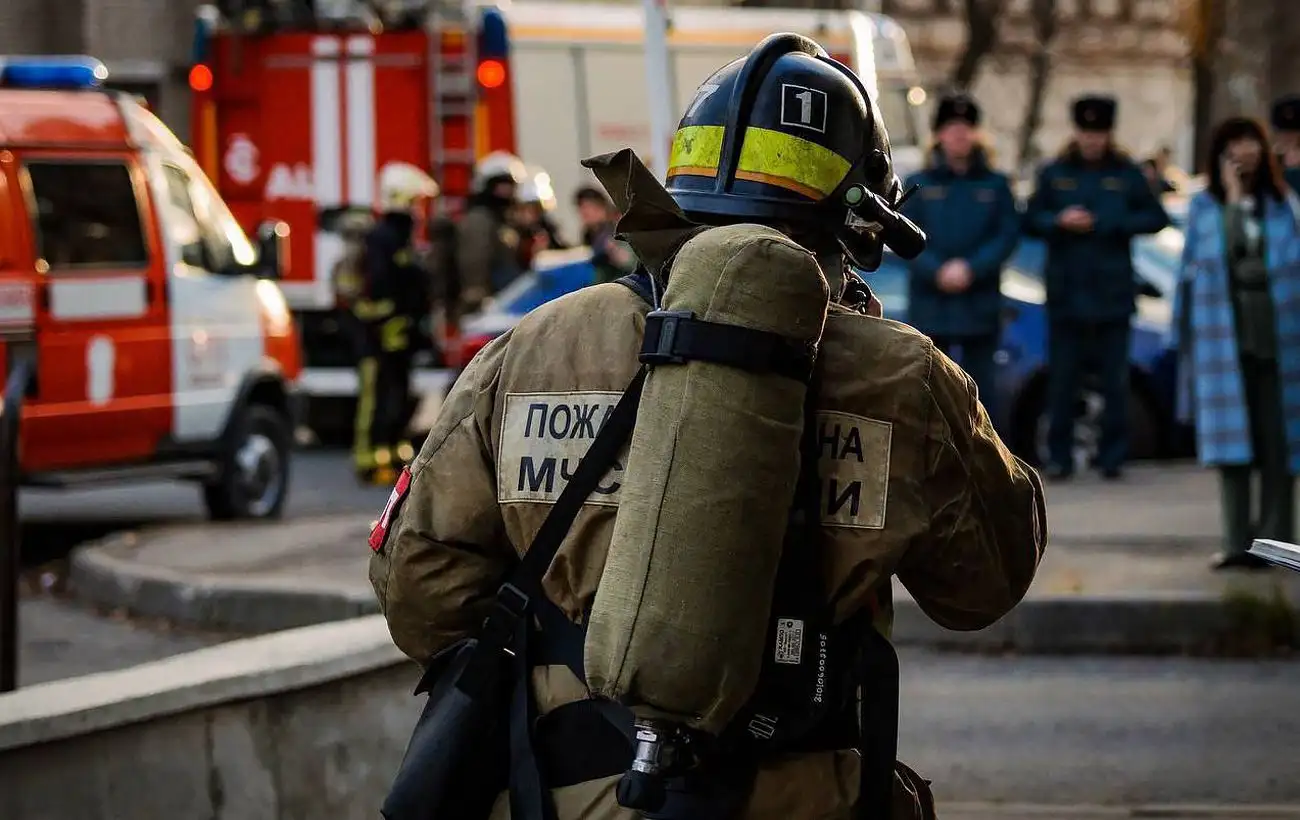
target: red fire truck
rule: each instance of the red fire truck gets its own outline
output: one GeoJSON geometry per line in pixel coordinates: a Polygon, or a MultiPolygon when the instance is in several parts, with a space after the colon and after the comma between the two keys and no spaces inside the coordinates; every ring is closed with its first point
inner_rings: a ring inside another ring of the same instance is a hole
{"type": "MultiPolygon", "coordinates": [[[[577,226],[567,205],[576,187],[588,181],[580,158],[629,145],[650,160],[668,146],[650,146],[642,12],[636,4],[570,2],[465,0],[379,4],[317,0],[314,13],[234,21],[210,9],[200,13],[190,80],[194,93],[192,141],[196,156],[242,224],[252,227],[272,217],[291,225],[293,272],[281,285],[301,323],[307,367],[300,384],[308,399],[309,422],[320,432],[325,418],[337,419],[346,430],[355,382],[349,350],[338,331],[331,274],[346,248],[330,217],[341,208],[370,209],[378,171],[389,161],[408,162],[428,170],[443,188],[438,206],[452,217],[462,208],[475,161],[491,151],[508,151],[548,170],[562,206],[556,215],[563,230],[575,237],[577,226]],[[367,7],[384,5],[404,8],[400,20],[365,19],[367,7]],[[334,17],[324,17],[326,6],[341,9],[334,17]]],[[[680,111],[711,71],[744,54],[765,35],[782,30],[808,33],[862,76],[888,121],[896,160],[903,172],[919,161],[926,136],[919,107],[924,101],[907,37],[895,20],[861,11],[673,6],[669,36],[670,110],[680,111]]],[[[451,372],[420,367],[415,379],[416,394],[441,396],[451,372]]]]}

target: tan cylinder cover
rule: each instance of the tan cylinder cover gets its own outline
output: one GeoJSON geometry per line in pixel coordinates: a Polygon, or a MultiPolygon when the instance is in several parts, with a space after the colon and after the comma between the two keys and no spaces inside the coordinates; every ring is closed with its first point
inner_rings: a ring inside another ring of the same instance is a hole
{"type": "MultiPolygon", "coordinates": [[[[699,361],[653,367],[646,381],[632,438],[611,545],[595,599],[585,645],[585,670],[593,693],[628,704],[639,715],[672,720],[718,734],[753,694],[762,665],[775,579],[799,470],[806,386],[792,378],[699,361]]],[[[755,224],[708,229],[685,244],[672,267],[662,308],[692,311],[697,319],[776,333],[794,342],[817,343],[822,332],[828,307],[828,285],[812,254],[778,232],[755,224]]]]}

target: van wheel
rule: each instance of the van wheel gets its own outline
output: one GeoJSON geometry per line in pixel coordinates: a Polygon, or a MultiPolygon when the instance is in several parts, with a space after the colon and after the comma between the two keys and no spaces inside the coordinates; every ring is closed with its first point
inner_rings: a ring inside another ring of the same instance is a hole
{"type": "Polygon", "coordinates": [[[292,437],[288,422],[282,414],[267,406],[254,404],[244,408],[236,424],[232,447],[222,457],[220,477],[214,482],[203,486],[204,501],[210,517],[214,520],[253,519],[273,519],[281,516],[288,497],[292,437]]]}

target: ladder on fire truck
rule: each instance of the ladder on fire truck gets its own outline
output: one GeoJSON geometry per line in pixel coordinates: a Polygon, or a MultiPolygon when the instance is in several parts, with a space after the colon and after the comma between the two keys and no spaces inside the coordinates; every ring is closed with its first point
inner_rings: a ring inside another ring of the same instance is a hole
{"type": "Polygon", "coordinates": [[[430,171],[444,191],[436,202],[438,215],[455,217],[464,211],[476,160],[474,123],[477,92],[476,29],[474,16],[477,6],[462,0],[443,0],[432,3],[429,65],[432,96],[429,108],[430,171]]]}

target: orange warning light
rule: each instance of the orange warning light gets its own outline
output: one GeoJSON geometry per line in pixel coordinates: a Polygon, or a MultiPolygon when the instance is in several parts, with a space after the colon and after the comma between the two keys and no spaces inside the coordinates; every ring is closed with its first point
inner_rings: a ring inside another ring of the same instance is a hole
{"type": "Polygon", "coordinates": [[[190,70],[188,79],[191,89],[196,92],[204,92],[210,90],[213,84],[213,75],[211,69],[207,66],[203,64],[196,64],[190,70]]]}
{"type": "Polygon", "coordinates": [[[494,89],[501,86],[505,82],[506,76],[506,67],[501,61],[493,59],[481,61],[477,70],[477,79],[481,86],[487,89],[494,89]]]}

